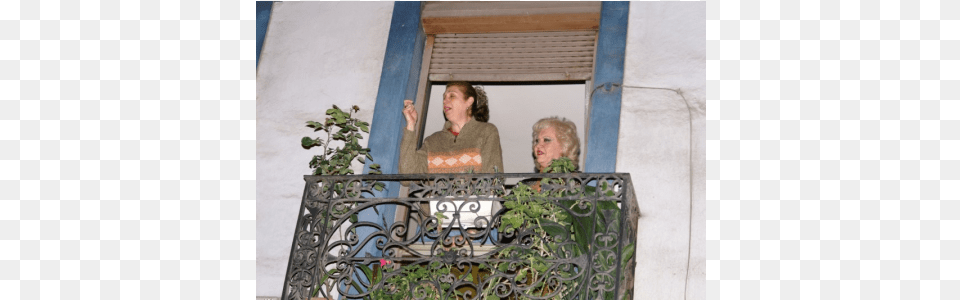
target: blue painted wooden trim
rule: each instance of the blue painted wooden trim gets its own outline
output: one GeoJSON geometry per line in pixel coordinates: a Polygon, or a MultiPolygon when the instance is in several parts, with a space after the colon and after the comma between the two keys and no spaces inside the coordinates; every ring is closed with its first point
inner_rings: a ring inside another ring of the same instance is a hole
{"type": "MultiPolygon", "coordinates": [[[[401,113],[404,99],[412,99],[416,97],[426,36],[420,22],[421,2],[396,1],[394,7],[381,75],[377,99],[375,106],[368,146],[375,161],[367,161],[364,167],[364,173],[368,174],[373,163],[380,164],[383,174],[398,174],[399,160],[399,147],[402,131],[405,126],[405,120],[401,113]]],[[[394,220],[396,205],[379,206],[379,214],[371,209],[359,212],[358,220],[391,224],[394,220]]],[[[383,192],[376,193],[375,197],[398,197],[400,187],[398,182],[389,182],[383,192]]],[[[379,251],[371,245],[363,249],[373,255],[380,255],[379,251]]],[[[365,233],[358,229],[358,235],[362,237],[370,232],[365,233]]]]}
{"type": "MultiPolygon", "coordinates": [[[[368,145],[376,161],[366,163],[363,173],[368,173],[370,164],[379,163],[384,174],[397,174],[399,165],[399,146],[405,121],[401,113],[404,99],[415,99],[419,82],[420,70],[426,37],[420,24],[420,2],[406,1],[396,1],[395,5],[382,69],[381,76],[368,145]]],[[[398,190],[390,190],[389,196],[398,196],[398,190]]]]}
{"type": "Polygon", "coordinates": [[[273,1],[257,1],[256,4],[256,64],[258,65],[263,43],[269,23],[272,10],[273,1]]]}
{"type": "Polygon", "coordinates": [[[624,70],[625,50],[629,10],[629,2],[611,1],[603,1],[602,7],[595,66],[590,108],[589,135],[584,168],[586,172],[595,172],[610,173],[615,172],[618,141],[623,78],[624,70]]]}

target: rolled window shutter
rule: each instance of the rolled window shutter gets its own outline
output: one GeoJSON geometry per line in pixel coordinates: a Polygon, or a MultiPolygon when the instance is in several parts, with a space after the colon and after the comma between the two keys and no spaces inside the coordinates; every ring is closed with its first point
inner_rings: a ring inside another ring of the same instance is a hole
{"type": "Polygon", "coordinates": [[[429,81],[435,81],[582,81],[592,78],[597,32],[592,30],[582,31],[500,33],[476,33],[436,34],[429,63],[429,81]]]}

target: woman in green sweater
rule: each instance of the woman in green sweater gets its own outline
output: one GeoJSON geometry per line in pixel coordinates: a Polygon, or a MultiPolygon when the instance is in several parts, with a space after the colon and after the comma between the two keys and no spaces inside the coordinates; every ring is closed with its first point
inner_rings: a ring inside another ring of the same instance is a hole
{"type": "Polygon", "coordinates": [[[422,147],[417,150],[414,129],[418,117],[411,100],[405,100],[403,112],[407,122],[402,139],[400,153],[401,157],[399,167],[400,173],[410,174],[421,173],[463,173],[467,172],[486,173],[503,172],[503,167],[499,134],[498,129],[492,124],[486,122],[489,118],[489,113],[487,97],[484,91],[465,82],[449,82],[443,95],[443,110],[446,121],[442,130],[434,133],[424,139],[422,147]]]}

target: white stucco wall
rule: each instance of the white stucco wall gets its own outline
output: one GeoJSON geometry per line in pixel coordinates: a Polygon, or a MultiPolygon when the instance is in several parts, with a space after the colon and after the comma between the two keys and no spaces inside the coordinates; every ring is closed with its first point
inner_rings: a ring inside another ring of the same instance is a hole
{"type": "MultiPolygon", "coordinates": [[[[304,183],[302,176],[311,172],[307,164],[317,149],[305,150],[299,144],[303,136],[320,136],[304,126],[306,121],[319,121],[323,119],[325,110],[335,104],[344,109],[356,104],[360,106],[359,119],[372,121],[393,7],[393,2],[275,2],[260,59],[257,84],[257,295],[280,296],[304,183]]],[[[359,175],[362,166],[358,164],[353,168],[359,175]]]]}
{"type": "Polygon", "coordinates": [[[706,107],[705,64],[706,57],[705,26],[706,8],[704,2],[631,2],[625,64],[624,85],[679,90],[683,96],[669,90],[625,87],[623,92],[616,172],[630,173],[636,188],[641,214],[638,232],[638,266],[634,292],[636,299],[705,299],[705,111],[706,107]]]}

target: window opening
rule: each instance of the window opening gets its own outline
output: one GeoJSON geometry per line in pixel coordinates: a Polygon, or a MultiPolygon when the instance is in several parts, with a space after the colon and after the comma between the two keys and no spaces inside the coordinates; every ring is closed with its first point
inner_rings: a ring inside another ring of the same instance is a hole
{"type": "MultiPolygon", "coordinates": [[[[584,146],[585,84],[581,82],[575,83],[567,82],[554,84],[540,82],[533,84],[472,83],[483,87],[489,98],[490,118],[489,123],[496,125],[499,131],[504,168],[503,173],[535,173],[531,146],[532,125],[540,119],[552,116],[565,117],[576,124],[581,148],[580,169],[583,169],[582,150],[584,146]]],[[[442,129],[445,121],[442,111],[443,95],[446,83],[432,84],[423,136],[427,136],[442,129]]]]}

